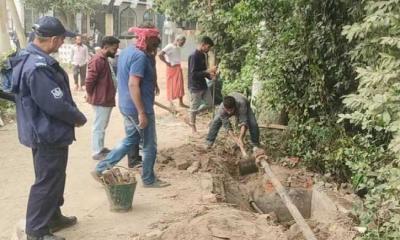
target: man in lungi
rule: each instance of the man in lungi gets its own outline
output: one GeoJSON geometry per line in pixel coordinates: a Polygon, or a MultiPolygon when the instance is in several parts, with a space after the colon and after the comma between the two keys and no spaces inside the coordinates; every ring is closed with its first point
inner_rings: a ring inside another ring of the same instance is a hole
{"type": "Polygon", "coordinates": [[[185,108],[189,107],[183,103],[184,90],[184,86],[183,75],[181,65],[181,49],[184,45],[186,41],[186,37],[182,35],[178,35],[173,43],[168,44],[159,54],[160,60],[164,62],[167,66],[167,74],[166,89],[167,99],[170,103],[171,108],[174,109],[173,99],[179,99],[179,106],[185,108]]]}

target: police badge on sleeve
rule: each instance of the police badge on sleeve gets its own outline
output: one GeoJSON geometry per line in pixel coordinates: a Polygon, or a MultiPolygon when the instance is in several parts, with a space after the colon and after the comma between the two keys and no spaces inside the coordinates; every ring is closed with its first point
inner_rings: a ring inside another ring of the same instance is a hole
{"type": "Polygon", "coordinates": [[[59,99],[63,97],[63,93],[61,89],[58,87],[53,89],[52,88],[51,92],[53,96],[55,99],[59,99]]]}

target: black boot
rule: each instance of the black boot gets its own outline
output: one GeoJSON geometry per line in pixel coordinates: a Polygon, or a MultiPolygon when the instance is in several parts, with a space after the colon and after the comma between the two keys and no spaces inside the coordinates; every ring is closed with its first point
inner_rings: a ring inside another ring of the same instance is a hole
{"type": "Polygon", "coordinates": [[[72,226],[76,224],[77,222],[77,218],[74,216],[72,216],[68,217],[63,215],[59,215],[59,216],[54,217],[48,224],[50,231],[51,232],[53,233],[72,226]]]}
{"type": "Polygon", "coordinates": [[[54,234],[48,234],[38,237],[27,235],[27,240],[65,240],[65,238],[53,235],[54,234]]]}

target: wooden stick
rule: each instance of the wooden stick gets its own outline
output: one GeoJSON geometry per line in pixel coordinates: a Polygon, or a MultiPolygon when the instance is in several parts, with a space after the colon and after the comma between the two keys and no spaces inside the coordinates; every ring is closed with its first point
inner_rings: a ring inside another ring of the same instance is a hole
{"type": "Polygon", "coordinates": [[[270,124],[266,125],[259,125],[259,128],[267,128],[274,129],[283,130],[287,130],[288,128],[288,126],[277,124],[270,124]]]}
{"type": "Polygon", "coordinates": [[[282,185],[273,172],[266,160],[266,156],[264,155],[258,158],[266,174],[269,178],[273,185],[275,189],[278,193],[291,214],[298,225],[304,236],[306,240],[317,240],[317,239],[312,231],[297,208],[293,203],[282,185]]]}
{"type": "Polygon", "coordinates": [[[187,119],[183,116],[177,111],[175,111],[168,107],[156,101],[155,100],[154,104],[159,107],[169,112],[179,119],[181,120],[185,123],[191,127],[193,127],[193,125],[191,124],[189,119],[187,119]]]}
{"type": "Polygon", "coordinates": [[[159,107],[175,115],[176,115],[177,112],[166,106],[156,101],[155,100],[154,104],[159,107]]]}
{"type": "Polygon", "coordinates": [[[243,145],[239,144],[239,142],[238,142],[232,137],[231,136],[231,140],[239,147],[242,154],[242,158],[243,157],[247,159],[248,158],[248,154],[247,154],[246,150],[245,150],[243,145]]]}

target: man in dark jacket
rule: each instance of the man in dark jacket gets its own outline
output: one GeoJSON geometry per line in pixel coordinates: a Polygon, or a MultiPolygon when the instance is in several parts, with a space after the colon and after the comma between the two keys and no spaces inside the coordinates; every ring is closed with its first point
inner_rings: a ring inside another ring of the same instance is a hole
{"type": "Polygon", "coordinates": [[[87,102],[91,104],[93,107],[95,114],[93,125],[92,140],[92,158],[95,160],[102,160],[110,150],[104,147],[105,130],[107,127],[110,117],[112,109],[115,105],[115,99],[117,83],[115,75],[108,60],[108,57],[114,58],[120,42],[117,38],[111,36],[107,36],[102,39],[101,50],[93,56],[88,65],[88,74],[86,78],[86,82],[87,102]]]}
{"type": "Polygon", "coordinates": [[[190,55],[188,61],[188,85],[190,93],[191,103],[189,113],[189,124],[192,128],[193,133],[197,132],[196,125],[196,115],[199,113],[212,107],[212,97],[207,85],[206,79],[214,80],[216,76],[216,68],[215,66],[208,68],[207,58],[207,54],[214,45],[213,41],[209,37],[203,36],[195,52],[190,55]]]}
{"type": "Polygon", "coordinates": [[[63,204],[63,198],[66,175],[66,170],[68,155],[68,147],[75,139],[74,128],[86,124],[86,118],[78,109],[71,96],[68,76],[56,60],[49,55],[57,51],[64,41],[65,37],[73,37],[73,33],[66,31],[60,21],[53,17],[46,16],[39,19],[34,27],[35,33],[35,38],[20,55],[12,59],[13,73],[13,82],[12,91],[15,95],[19,139],[22,144],[32,149],[35,175],[35,181],[31,188],[28,202],[26,218],[26,231],[28,240],[61,240],[65,238],[55,236],[52,233],[63,228],[74,225],[77,221],[76,217],[67,217],[62,215],[60,208],[63,204]]]}

